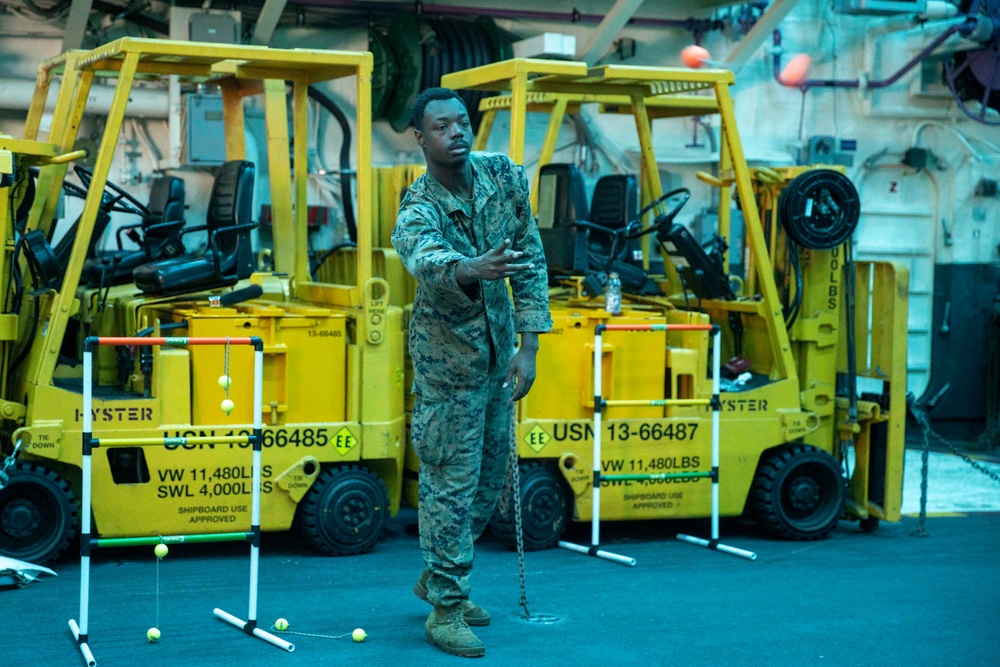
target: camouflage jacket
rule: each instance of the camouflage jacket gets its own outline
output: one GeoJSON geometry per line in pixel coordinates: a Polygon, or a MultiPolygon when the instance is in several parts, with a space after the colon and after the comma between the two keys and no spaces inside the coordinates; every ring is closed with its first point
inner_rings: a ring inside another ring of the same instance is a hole
{"type": "Polygon", "coordinates": [[[480,387],[489,371],[491,337],[497,365],[504,370],[515,352],[516,332],[548,332],[553,324],[548,308],[547,271],[539,234],[531,214],[526,172],[502,153],[472,153],[470,157],[474,176],[474,196],[472,205],[451,193],[427,172],[410,187],[402,202],[391,240],[409,272],[419,281],[409,325],[409,350],[413,361],[415,386],[426,383],[441,387],[480,387]],[[525,252],[520,262],[535,264],[533,269],[522,271],[506,280],[483,281],[463,289],[454,276],[458,260],[481,255],[510,238],[513,250],[525,252]]]}

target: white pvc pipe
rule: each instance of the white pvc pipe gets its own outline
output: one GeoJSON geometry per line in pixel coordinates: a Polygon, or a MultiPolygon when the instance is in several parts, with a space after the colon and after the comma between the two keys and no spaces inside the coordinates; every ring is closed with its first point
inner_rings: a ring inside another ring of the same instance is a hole
{"type": "MultiPolygon", "coordinates": [[[[259,537],[260,515],[260,497],[262,458],[261,442],[253,448],[251,528],[259,537]]],[[[255,350],[254,357],[254,406],[253,410],[254,428],[254,433],[261,433],[262,423],[262,403],[263,349],[255,350]]],[[[259,565],[259,546],[255,541],[251,547],[249,607],[248,617],[252,622],[257,620],[257,604],[259,565]]]]}
{"type": "MultiPolygon", "coordinates": [[[[711,494],[711,535],[713,540],[718,540],[719,534],[719,484],[718,477],[720,437],[720,406],[716,405],[712,411],[712,469],[715,473],[712,483],[711,494]]],[[[721,343],[721,329],[717,329],[714,335],[713,348],[713,380],[712,385],[713,398],[719,397],[720,389],[721,343]]]]}
{"type": "Polygon", "coordinates": [[[717,543],[713,546],[709,540],[684,534],[677,534],[676,539],[695,545],[713,549],[728,554],[737,556],[751,560],[756,560],[757,554],[753,552],[717,543]]]}
{"type": "MultiPolygon", "coordinates": [[[[78,643],[79,649],[88,667],[96,667],[96,661],[87,643],[78,643]]],[[[80,633],[80,629],[75,620],[70,619],[68,623],[75,640],[79,641],[80,633]]]]}
{"type": "Polygon", "coordinates": [[[595,336],[593,360],[594,368],[593,374],[594,378],[594,421],[593,465],[592,506],[592,531],[591,544],[595,546],[599,545],[600,521],[600,484],[598,480],[601,472],[601,443],[602,415],[600,402],[602,394],[602,337],[599,330],[595,330],[595,336]]]}
{"type": "Polygon", "coordinates": [[[593,556],[631,567],[636,565],[637,561],[633,558],[616,554],[610,552],[568,542],[563,541],[559,541],[558,546],[575,552],[593,556]]]}
{"type": "Polygon", "coordinates": [[[289,652],[294,652],[295,648],[293,644],[282,639],[256,626],[253,630],[253,635],[289,652]]]}
{"type": "MultiPolygon", "coordinates": [[[[88,453],[82,456],[82,462],[81,539],[89,539],[91,530],[92,460],[92,455],[88,453]]],[[[92,435],[93,369],[93,349],[84,352],[83,385],[83,435],[92,435]]],[[[81,555],[80,631],[82,635],[87,635],[89,630],[89,601],[90,557],[81,555]]]]}
{"type": "MultiPolygon", "coordinates": [[[[282,639],[257,627],[252,630],[253,635],[289,652],[293,652],[295,648],[293,644],[282,639]]],[[[216,607],[213,612],[216,617],[242,630],[246,627],[246,622],[216,607]]]]}

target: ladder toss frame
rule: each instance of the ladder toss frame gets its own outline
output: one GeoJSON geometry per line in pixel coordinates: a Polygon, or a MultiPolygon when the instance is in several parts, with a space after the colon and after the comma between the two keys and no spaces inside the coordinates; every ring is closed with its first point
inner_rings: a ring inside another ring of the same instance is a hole
{"type": "Polygon", "coordinates": [[[290,652],[295,650],[293,644],[257,627],[257,604],[260,534],[260,496],[261,492],[263,341],[260,337],[91,337],[85,339],[83,349],[82,490],[81,511],[81,577],[80,620],[70,619],[68,624],[88,667],[96,667],[96,661],[89,646],[90,555],[92,550],[99,547],[234,541],[249,541],[251,546],[248,620],[244,621],[218,608],[213,612],[216,617],[252,635],[290,652]],[[219,436],[97,439],[93,435],[92,411],[93,395],[93,351],[101,345],[153,345],[183,347],[198,345],[251,345],[254,350],[254,395],[252,436],[219,436]],[[136,446],[140,447],[193,444],[231,444],[252,444],[253,462],[251,504],[251,524],[250,531],[206,534],[99,539],[91,535],[92,451],[96,447],[136,446]]]}
{"type": "Polygon", "coordinates": [[[593,437],[592,527],[590,547],[559,540],[558,545],[569,550],[601,558],[631,567],[637,563],[636,559],[600,549],[600,486],[603,481],[628,480],[654,480],[708,478],[712,479],[711,500],[711,539],[707,540],[684,534],[676,535],[678,540],[755,561],[756,553],[719,543],[719,430],[721,403],[720,398],[721,328],[714,324],[601,324],[595,326],[593,361],[594,396],[593,437]],[[713,351],[712,374],[712,399],[663,399],[643,400],[639,399],[605,400],[602,395],[603,388],[602,368],[603,346],[602,339],[604,331],[705,331],[711,334],[713,351]],[[711,470],[694,472],[621,474],[605,475],[601,471],[602,415],[604,408],[611,406],[673,406],[709,405],[712,409],[712,437],[711,470]]]}

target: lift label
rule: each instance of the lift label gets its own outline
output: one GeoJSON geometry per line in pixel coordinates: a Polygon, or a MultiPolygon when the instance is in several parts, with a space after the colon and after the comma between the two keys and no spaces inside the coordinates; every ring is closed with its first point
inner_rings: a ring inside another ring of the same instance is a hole
{"type": "Polygon", "coordinates": [[[672,509],[676,505],[680,505],[683,498],[683,492],[679,491],[672,491],[668,492],[648,492],[626,493],[623,496],[623,501],[631,503],[631,510],[655,510],[672,509]]]}
{"type": "MultiPolygon", "coordinates": [[[[212,468],[197,467],[191,468],[167,468],[156,471],[160,484],[157,488],[157,499],[180,499],[197,498],[202,500],[240,496],[249,497],[252,492],[252,466],[224,466],[212,468]]],[[[269,479],[272,473],[272,466],[264,465],[261,470],[261,492],[266,494],[272,492],[273,484],[269,479]]],[[[206,508],[217,507],[209,505],[197,505],[198,510],[182,507],[177,510],[182,514],[189,512],[207,512],[206,508]]],[[[196,523],[202,520],[193,518],[190,523],[196,523]]]]}
{"type": "Polygon", "coordinates": [[[182,506],[177,509],[179,515],[188,517],[188,524],[220,524],[235,523],[238,515],[244,515],[248,513],[249,509],[247,504],[236,503],[232,505],[224,504],[212,505],[208,504],[202,505],[182,506]]]}
{"type": "MultiPolygon", "coordinates": [[[[263,448],[312,447],[325,447],[332,441],[328,429],[324,427],[310,428],[264,428],[262,432],[262,444],[263,448]]],[[[163,431],[163,437],[177,439],[182,438],[226,436],[227,437],[252,435],[252,429],[233,429],[224,431],[208,430],[163,431]]],[[[165,449],[172,451],[180,449],[217,448],[214,444],[183,443],[165,445],[165,449]]],[[[217,445],[221,448],[250,448],[250,443],[229,443],[217,445]]],[[[334,437],[345,431],[350,433],[344,426],[334,437]]]]}
{"type": "MultiPolygon", "coordinates": [[[[695,438],[700,426],[699,422],[652,421],[646,422],[626,421],[608,422],[604,424],[604,438],[610,441],[621,441],[636,440],[644,442],[673,441],[687,441],[695,438]]],[[[552,424],[551,438],[557,441],[584,442],[593,440],[593,427],[591,422],[565,422],[552,424]]],[[[536,427],[525,436],[526,443],[534,447],[528,439],[540,427],[536,427]]]]}
{"type": "MultiPolygon", "coordinates": [[[[95,422],[124,422],[147,421],[153,420],[153,410],[149,407],[130,406],[128,407],[116,407],[92,408],[92,420],[95,422]]],[[[75,422],[81,422],[83,415],[81,409],[77,408],[75,411],[75,422]]]]}

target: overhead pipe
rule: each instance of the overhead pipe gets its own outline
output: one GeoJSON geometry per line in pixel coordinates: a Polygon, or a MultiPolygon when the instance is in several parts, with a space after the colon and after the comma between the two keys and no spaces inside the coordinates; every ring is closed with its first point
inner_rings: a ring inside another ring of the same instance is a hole
{"type": "MultiPolygon", "coordinates": [[[[466,16],[477,16],[486,14],[495,19],[529,20],[580,23],[599,23],[605,19],[604,14],[584,14],[575,9],[567,12],[504,9],[492,7],[476,7],[427,4],[417,1],[413,6],[418,14],[466,16]]],[[[408,5],[388,2],[366,2],[361,6],[354,0],[297,0],[296,5],[334,8],[370,12],[397,12],[407,9],[408,5]]],[[[703,33],[713,29],[721,29],[721,22],[708,19],[663,19],[632,17],[627,24],[631,26],[680,28],[703,33]]]]}
{"type": "MultiPolygon", "coordinates": [[[[805,93],[811,88],[825,87],[838,88],[853,88],[876,89],[884,88],[892,85],[929,55],[955,33],[960,33],[963,37],[967,37],[974,32],[979,23],[978,18],[970,17],[960,23],[949,27],[893,74],[886,79],[871,81],[866,78],[846,79],[808,79],[795,86],[805,93]]],[[[773,75],[776,81],[785,85],[779,78],[782,70],[781,57],[782,34],[780,30],[776,29],[773,32],[773,75]]]]}
{"type": "MultiPolygon", "coordinates": [[[[144,88],[133,88],[129,96],[130,102],[127,109],[127,116],[154,119],[167,119],[169,114],[168,92],[164,89],[144,88]]],[[[0,79],[0,110],[27,111],[35,91],[36,81],[25,79],[0,79]]],[[[86,114],[108,115],[116,88],[111,86],[93,85],[90,89],[86,106],[86,114]]],[[[45,107],[46,111],[54,110],[58,86],[52,85],[45,107]]]]}

